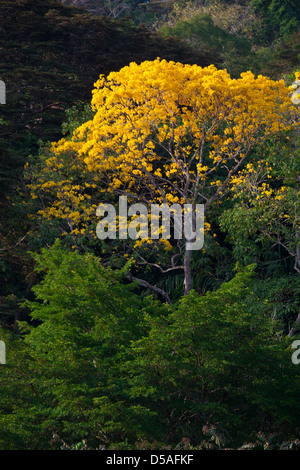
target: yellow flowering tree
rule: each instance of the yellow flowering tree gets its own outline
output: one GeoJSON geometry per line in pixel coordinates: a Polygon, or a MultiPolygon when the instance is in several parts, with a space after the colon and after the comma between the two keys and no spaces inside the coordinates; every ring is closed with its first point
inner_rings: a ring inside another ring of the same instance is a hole
{"type": "MultiPolygon", "coordinates": [[[[105,77],[101,76],[95,84],[92,100],[93,118],[78,127],[69,139],[63,139],[52,145],[52,172],[58,162],[64,161],[66,155],[83,169],[82,174],[89,174],[89,183],[98,186],[99,202],[103,202],[109,193],[129,196],[129,200],[150,204],[189,204],[192,208],[194,222],[197,204],[204,204],[205,215],[211,206],[221,200],[237,173],[245,166],[253,148],[271,135],[291,128],[295,123],[295,109],[291,104],[288,90],[283,81],[274,81],[261,75],[256,78],[251,72],[245,72],[237,79],[232,79],[226,70],[219,70],[214,66],[203,67],[158,60],[133,63],[105,77]]],[[[56,191],[57,199],[51,207],[44,207],[40,215],[44,216],[59,209],[59,217],[64,217],[66,193],[72,198],[72,207],[82,209],[68,212],[73,234],[79,223],[83,226],[90,220],[91,214],[85,197],[88,193],[82,185],[76,189],[65,186],[66,192],[56,191]]],[[[185,293],[192,287],[191,262],[191,250],[187,248],[187,240],[183,237],[173,254],[169,269],[183,269],[185,274],[185,293]]],[[[47,191],[49,182],[43,180],[35,186],[33,193],[47,191]]]]}

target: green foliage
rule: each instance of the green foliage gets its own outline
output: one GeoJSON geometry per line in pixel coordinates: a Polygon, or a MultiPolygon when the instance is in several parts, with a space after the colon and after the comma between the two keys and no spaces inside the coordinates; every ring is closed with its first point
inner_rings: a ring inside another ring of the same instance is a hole
{"type": "Polygon", "coordinates": [[[234,259],[244,265],[255,262],[257,266],[257,277],[253,283],[253,289],[261,299],[266,299],[269,315],[280,322],[280,330],[285,334],[289,333],[299,313],[299,194],[299,133],[295,132],[268,142],[265,148],[260,150],[264,157],[262,166],[257,162],[255,171],[249,173],[244,181],[233,191],[235,203],[220,216],[221,228],[227,233],[227,239],[232,245],[232,255],[234,259]]]}
{"type": "Polygon", "coordinates": [[[196,50],[206,50],[216,54],[220,54],[223,61],[222,67],[228,69],[232,76],[237,76],[245,70],[250,68],[254,72],[258,71],[254,58],[255,57],[251,50],[251,45],[246,38],[240,37],[228,32],[220,27],[214,24],[212,18],[207,14],[199,13],[188,20],[180,20],[172,27],[162,27],[161,32],[166,36],[174,36],[184,40],[196,50]]]}
{"type": "Polygon", "coordinates": [[[221,217],[222,228],[227,230],[228,238],[234,245],[233,252],[235,259],[246,264],[255,261],[262,267],[277,262],[277,274],[284,268],[284,264],[279,261],[285,259],[287,269],[294,269],[299,272],[300,265],[299,254],[299,186],[298,177],[300,166],[299,143],[299,133],[297,131],[286,136],[268,142],[262,151],[265,157],[263,165],[258,164],[255,173],[249,171],[244,182],[239,185],[233,190],[236,200],[234,206],[223,213],[221,217]]]}
{"type": "Polygon", "coordinates": [[[292,274],[284,274],[283,270],[280,271],[273,269],[273,273],[269,272],[267,276],[256,278],[254,278],[251,285],[251,289],[260,301],[269,317],[276,321],[278,325],[278,334],[283,335],[289,334],[299,313],[300,295],[300,281],[299,277],[292,274]]]}
{"type": "Polygon", "coordinates": [[[202,448],[209,444],[211,436],[217,443],[215,447],[235,447],[242,444],[257,432],[263,430],[265,422],[269,421],[271,429],[283,420],[287,425],[287,429],[295,424],[294,416],[297,379],[284,340],[278,341],[274,334],[276,330],[275,325],[265,313],[258,299],[250,292],[249,277],[252,271],[251,266],[245,270],[240,272],[229,282],[224,284],[215,292],[200,296],[194,291],[180,301],[178,308],[173,310],[167,318],[148,318],[150,329],[149,335],[133,344],[135,359],[131,365],[134,397],[147,406],[154,406],[160,417],[160,430],[165,429],[171,441],[177,442],[184,436],[190,439],[192,445],[198,445],[202,448]],[[290,383],[287,391],[285,383],[290,383]]]}
{"type": "MultiPolygon", "coordinates": [[[[290,34],[278,41],[274,43],[268,48],[263,48],[258,51],[258,56],[262,66],[262,73],[265,75],[280,79],[284,78],[286,74],[290,74],[299,68],[300,60],[299,56],[300,42],[300,33],[299,28],[294,32],[290,34]]],[[[294,81],[293,77],[292,81],[294,81]]]]}
{"type": "Polygon", "coordinates": [[[221,2],[217,0],[201,1],[203,0],[186,0],[188,1],[171,2],[172,8],[166,19],[161,17],[160,26],[174,26],[180,21],[188,21],[200,14],[209,15],[213,21],[214,25],[234,35],[238,38],[243,37],[249,40],[253,44],[257,44],[257,32],[262,28],[262,18],[259,11],[255,12],[248,2],[241,1],[229,2],[221,2]]]}
{"type": "Polygon", "coordinates": [[[263,14],[265,21],[264,27],[260,34],[261,40],[265,41],[265,40],[269,41],[279,37],[283,37],[295,31],[299,27],[300,21],[300,11],[299,2],[296,0],[287,0],[283,1],[277,0],[251,0],[251,6],[257,11],[263,14]]]}
{"type": "Polygon", "coordinates": [[[146,298],[142,300],[124,280],[126,269],[114,272],[103,268],[97,257],[69,252],[57,241],[52,248],[34,256],[42,279],[34,289],[36,300],[24,304],[31,312],[31,323],[21,322],[19,336],[1,329],[1,337],[7,343],[7,361],[0,378],[0,424],[7,429],[0,442],[2,449],[98,448],[135,447],[145,440],[175,447],[184,437],[195,448],[237,448],[259,433],[274,432],[279,439],[296,438],[298,369],[292,364],[288,340],[277,336],[278,325],[267,313],[268,309],[251,290],[253,266],[237,271],[235,277],[215,291],[200,295],[193,291],[173,307],[146,298]]]}
{"type": "Polygon", "coordinates": [[[89,255],[83,256],[63,250],[58,243],[49,250],[44,250],[41,255],[35,256],[38,272],[47,272],[41,283],[34,288],[36,300],[25,304],[31,311],[31,317],[34,327],[24,322],[20,324],[24,339],[8,341],[8,363],[1,378],[0,390],[1,396],[1,425],[7,429],[7,440],[3,439],[2,448],[14,447],[21,448],[47,448],[52,435],[58,436],[66,442],[74,443],[88,437],[89,446],[107,445],[127,439],[132,440],[146,432],[149,412],[128,398],[128,376],[120,371],[130,356],[129,350],[130,342],[137,339],[146,331],[143,322],[144,311],[155,315],[163,313],[164,307],[140,298],[133,293],[132,286],[121,283],[123,272],[114,273],[102,267],[99,259],[89,255]],[[19,396],[15,405],[8,397],[19,396]]]}

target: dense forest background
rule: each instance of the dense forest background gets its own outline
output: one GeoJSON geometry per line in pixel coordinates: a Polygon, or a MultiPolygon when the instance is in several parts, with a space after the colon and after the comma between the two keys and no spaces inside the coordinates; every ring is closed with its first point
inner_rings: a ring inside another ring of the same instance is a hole
{"type": "Polygon", "coordinates": [[[93,118],[92,91],[99,76],[116,72],[133,62],[163,60],[227,70],[233,79],[248,71],[291,85],[300,70],[300,8],[297,0],[186,0],[72,0],[0,0],[0,79],[6,83],[6,104],[0,105],[0,339],[6,343],[6,364],[0,365],[0,449],[289,449],[300,448],[299,365],[292,362],[292,342],[297,338],[300,321],[300,253],[299,200],[300,180],[299,125],[275,133],[251,148],[250,163],[241,169],[243,177],[236,186],[227,188],[221,203],[210,207],[204,249],[194,252],[191,260],[192,290],[185,296],[181,270],[157,269],[167,260],[165,251],[94,238],[96,219],[86,228],[82,222],[72,231],[67,218],[53,209],[61,184],[74,196],[78,186],[88,188],[86,194],[94,204],[104,192],[113,204],[117,195],[107,191],[103,181],[97,187],[95,175],[66,154],[53,164],[51,142],[72,138],[74,129],[93,118]],[[146,264],[141,262],[147,254],[151,260],[146,264]]]}

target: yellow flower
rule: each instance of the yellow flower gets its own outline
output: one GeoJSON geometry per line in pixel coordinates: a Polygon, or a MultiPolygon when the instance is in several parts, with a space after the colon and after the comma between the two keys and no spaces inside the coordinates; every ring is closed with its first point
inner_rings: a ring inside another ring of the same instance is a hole
{"type": "MultiPolygon", "coordinates": [[[[225,181],[230,188],[237,189],[241,184],[249,185],[249,192],[254,191],[253,177],[257,168],[247,161],[242,174],[235,170],[238,161],[243,164],[249,149],[261,140],[262,134],[268,136],[291,127],[283,117],[289,115],[296,124],[299,111],[291,102],[288,89],[283,80],[275,81],[261,75],[257,77],[250,71],[246,71],[237,79],[233,79],[226,70],[219,70],[213,64],[207,67],[178,63],[157,58],[153,61],[147,60],[139,64],[133,62],[119,70],[111,73],[106,77],[101,74],[94,86],[91,103],[94,113],[93,118],[78,127],[70,138],[64,138],[52,144],[38,179],[31,188],[31,195],[35,200],[40,194],[44,204],[37,216],[58,219],[60,223],[72,223],[77,236],[89,230],[95,212],[95,200],[119,193],[129,194],[134,198],[147,199],[148,204],[161,202],[185,204],[189,200],[198,201],[200,194],[219,205],[224,194],[219,191],[225,181]]],[[[263,184],[257,195],[257,200],[272,196],[273,191],[263,184]]],[[[280,201],[278,191],[275,196],[280,201]]]]}

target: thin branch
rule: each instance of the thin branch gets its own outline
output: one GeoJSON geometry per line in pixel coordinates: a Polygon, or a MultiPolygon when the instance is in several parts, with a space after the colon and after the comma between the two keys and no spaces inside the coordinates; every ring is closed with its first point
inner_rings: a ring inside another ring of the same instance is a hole
{"type": "Polygon", "coordinates": [[[128,273],[127,276],[128,279],[132,281],[137,281],[140,285],[153,291],[163,296],[169,304],[169,305],[173,305],[172,304],[171,300],[167,292],[165,291],[164,290],[152,285],[146,281],[142,279],[132,276],[132,274],[128,273]]]}
{"type": "Polygon", "coordinates": [[[184,269],[184,266],[182,265],[173,265],[172,267],[165,269],[162,268],[159,264],[155,263],[148,262],[148,261],[144,259],[141,255],[138,254],[138,256],[143,262],[143,263],[151,266],[156,267],[164,274],[177,269],[184,269]]]}
{"type": "Polygon", "coordinates": [[[9,251],[14,249],[15,248],[26,238],[27,234],[26,234],[13,246],[8,248],[4,248],[0,249],[1,252],[5,251],[9,251]]]}

